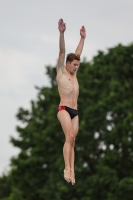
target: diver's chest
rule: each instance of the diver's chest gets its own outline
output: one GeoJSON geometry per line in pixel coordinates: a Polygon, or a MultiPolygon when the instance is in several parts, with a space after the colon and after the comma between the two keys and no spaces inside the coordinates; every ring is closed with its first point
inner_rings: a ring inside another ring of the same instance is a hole
{"type": "Polygon", "coordinates": [[[78,88],[78,83],[77,78],[72,78],[68,76],[65,76],[64,79],[64,83],[68,86],[74,88],[78,88]]]}

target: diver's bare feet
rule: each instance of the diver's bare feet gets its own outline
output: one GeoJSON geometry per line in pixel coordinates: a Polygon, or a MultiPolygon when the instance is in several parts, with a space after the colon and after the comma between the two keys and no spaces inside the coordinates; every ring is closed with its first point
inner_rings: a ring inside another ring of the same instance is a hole
{"type": "Polygon", "coordinates": [[[75,183],[75,175],[74,170],[71,170],[70,176],[72,185],[76,184],[75,183]]]}
{"type": "Polygon", "coordinates": [[[64,169],[64,179],[69,183],[71,181],[70,174],[70,170],[68,170],[64,169]]]}

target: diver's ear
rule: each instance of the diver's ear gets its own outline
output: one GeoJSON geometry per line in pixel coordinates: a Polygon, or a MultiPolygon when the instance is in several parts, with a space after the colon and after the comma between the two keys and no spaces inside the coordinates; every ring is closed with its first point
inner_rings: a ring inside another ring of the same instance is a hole
{"type": "Polygon", "coordinates": [[[67,60],[66,65],[69,65],[71,63],[68,61],[67,60]]]}

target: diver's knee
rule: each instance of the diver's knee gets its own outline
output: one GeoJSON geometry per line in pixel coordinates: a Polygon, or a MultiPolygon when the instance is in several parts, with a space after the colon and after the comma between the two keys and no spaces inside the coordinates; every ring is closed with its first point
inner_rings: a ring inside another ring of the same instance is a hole
{"type": "Polygon", "coordinates": [[[67,137],[67,141],[72,145],[76,144],[75,143],[75,137],[73,133],[69,133],[67,137]]]}

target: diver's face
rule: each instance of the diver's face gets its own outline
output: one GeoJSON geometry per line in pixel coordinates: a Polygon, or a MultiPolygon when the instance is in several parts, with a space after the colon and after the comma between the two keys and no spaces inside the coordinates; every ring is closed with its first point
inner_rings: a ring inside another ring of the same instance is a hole
{"type": "Polygon", "coordinates": [[[76,60],[71,61],[73,62],[67,62],[66,64],[68,71],[72,74],[76,73],[76,71],[77,71],[79,67],[80,61],[76,60]]]}

